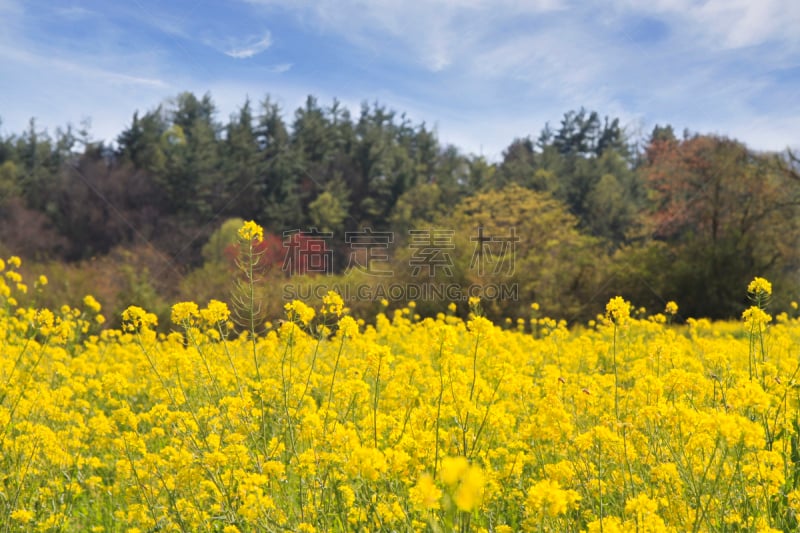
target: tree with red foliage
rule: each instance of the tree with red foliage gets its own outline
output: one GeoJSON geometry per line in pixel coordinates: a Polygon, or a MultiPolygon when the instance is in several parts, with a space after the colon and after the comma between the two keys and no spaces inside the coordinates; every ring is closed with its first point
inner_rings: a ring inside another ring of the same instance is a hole
{"type": "MultiPolygon", "coordinates": [[[[294,231],[282,237],[271,233],[265,233],[263,239],[258,243],[254,245],[254,251],[260,258],[256,267],[258,275],[267,275],[278,276],[304,275],[318,273],[331,273],[332,251],[326,239],[324,234],[318,234],[312,231],[308,232],[294,231]]],[[[226,246],[224,253],[230,264],[234,265],[241,248],[236,243],[226,246]]]]}
{"type": "Polygon", "coordinates": [[[755,153],[739,142],[724,138],[698,135],[680,141],[668,136],[655,136],[646,150],[646,162],[642,170],[652,192],[653,209],[650,214],[654,238],[668,242],[672,251],[671,276],[674,287],[691,300],[688,310],[698,315],[728,315],[736,312],[742,301],[740,288],[755,275],[767,276],[775,280],[785,279],[788,273],[798,274],[800,235],[800,183],[787,173],[776,156],[755,153]]]}

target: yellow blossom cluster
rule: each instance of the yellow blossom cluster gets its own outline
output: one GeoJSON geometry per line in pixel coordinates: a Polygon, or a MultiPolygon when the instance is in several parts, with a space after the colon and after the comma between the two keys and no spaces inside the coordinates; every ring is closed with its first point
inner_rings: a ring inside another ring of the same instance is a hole
{"type": "MultiPolygon", "coordinates": [[[[612,299],[596,327],[575,328],[537,313],[533,335],[518,327],[501,327],[474,313],[465,320],[448,313],[420,319],[412,307],[383,312],[363,324],[349,316],[340,295],[329,293],[317,308],[297,301],[286,304],[286,322],[263,334],[235,334],[226,304],[212,299],[204,309],[192,301],[172,306],[172,333],[157,334],[155,314],[134,305],[123,312],[121,329],[100,330],[93,318],[102,308],[94,298],[86,297],[81,308],[41,309],[8,305],[8,296],[0,297],[0,502],[0,528],[9,531],[445,531],[665,531],[795,531],[800,504],[800,484],[797,466],[800,319],[787,317],[773,322],[752,310],[736,322],[694,321],[678,326],[636,315],[622,298],[612,299]]],[[[18,272],[10,259],[1,266],[18,272]]]]}
{"type": "Polygon", "coordinates": [[[755,277],[749,284],[747,288],[747,292],[752,295],[756,296],[761,295],[767,296],[767,297],[772,295],[772,286],[770,282],[764,278],[760,277],[755,277]]]}
{"type": "Polygon", "coordinates": [[[171,321],[175,324],[179,325],[184,324],[193,324],[200,316],[199,306],[194,302],[181,302],[173,305],[171,311],[171,321]]]}
{"type": "Polygon", "coordinates": [[[292,300],[294,301],[285,304],[285,309],[289,318],[292,320],[297,320],[304,325],[308,325],[312,321],[316,314],[315,310],[301,301],[297,300],[292,300]]]}
{"type": "Polygon", "coordinates": [[[606,306],[606,318],[616,325],[622,325],[631,317],[631,305],[620,296],[616,296],[609,301],[606,306]]]}
{"type": "Polygon", "coordinates": [[[246,221],[238,231],[238,235],[241,240],[248,243],[254,241],[258,243],[262,241],[264,232],[262,227],[253,221],[246,221]]]}

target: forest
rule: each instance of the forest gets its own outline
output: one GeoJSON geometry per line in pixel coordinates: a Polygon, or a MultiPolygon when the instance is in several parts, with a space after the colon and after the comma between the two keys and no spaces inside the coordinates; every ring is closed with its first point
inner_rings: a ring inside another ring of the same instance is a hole
{"type": "MultiPolygon", "coordinates": [[[[265,228],[258,270],[265,320],[280,316],[290,296],[315,293],[313,286],[362,287],[347,303],[355,316],[372,316],[382,303],[402,307],[415,295],[407,291],[388,295],[387,286],[443,284],[448,288],[500,286],[514,290],[484,303],[487,316],[497,321],[529,318],[534,308],[571,323],[593,319],[612,295],[621,295],[637,307],[658,312],[671,299],[681,305],[679,317],[737,318],[748,303],[743,287],[756,275],[770,279],[776,288],[771,310],[788,310],[800,290],[800,158],[793,152],[762,153],[723,135],[675,131],[671,125],[657,125],[647,139],[632,139],[617,119],[584,109],[567,111],[558,124],[533,125],[540,132],[512,139],[498,162],[440,143],[435,129],[377,103],[365,103],[355,112],[335,101],[324,105],[312,96],[291,115],[267,95],[261,102],[246,101],[226,120],[221,118],[211,96],[185,92],[149,110],[134,112],[128,126],[111,142],[94,142],[88,130],[69,126],[48,133],[31,120],[28,130],[0,137],[0,255],[20,255],[30,273],[47,273],[48,291],[28,290],[30,302],[42,305],[79,301],[87,294],[95,295],[115,325],[122,309],[134,303],[168,318],[170,301],[231,300],[231,274],[236,272],[236,229],[249,219],[265,228]],[[313,250],[316,256],[289,257],[296,249],[313,250]]],[[[430,316],[447,309],[449,298],[418,298],[416,312],[430,316]]]]}

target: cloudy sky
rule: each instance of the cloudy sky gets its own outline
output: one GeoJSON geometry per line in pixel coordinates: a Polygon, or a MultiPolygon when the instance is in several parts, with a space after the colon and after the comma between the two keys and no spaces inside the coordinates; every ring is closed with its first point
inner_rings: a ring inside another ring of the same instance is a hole
{"type": "Polygon", "coordinates": [[[536,136],[547,121],[555,125],[566,111],[583,107],[620,119],[634,138],[646,136],[655,124],[673,124],[674,130],[721,134],[740,139],[759,151],[800,147],[800,8],[798,0],[609,0],[603,3],[574,0],[247,0],[211,1],[0,0],[0,132],[7,134],[23,132],[31,117],[51,132],[57,127],[91,118],[93,138],[113,140],[137,110],[146,111],[184,90],[211,94],[223,121],[248,98],[258,102],[268,94],[282,105],[287,117],[312,93],[326,106],[336,97],[356,114],[362,101],[376,101],[436,128],[441,141],[496,161],[514,137],[536,136]]]}

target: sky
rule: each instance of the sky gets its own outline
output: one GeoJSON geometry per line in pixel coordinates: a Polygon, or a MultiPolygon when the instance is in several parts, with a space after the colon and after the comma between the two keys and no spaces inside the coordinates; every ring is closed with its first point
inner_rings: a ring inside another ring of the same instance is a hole
{"type": "Polygon", "coordinates": [[[800,149],[800,8],[798,0],[608,0],[601,2],[570,0],[229,0],[225,2],[140,0],[0,0],[0,135],[21,134],[34,117],[38,128],[54,132],[56,128],[90,122],[92,139],[110,142],[131,122],[134,111],[146,112],[186,91],[210,94],[218,110],[217,119],[225,122],[248,98],[255,104],[267,96],[280,104],[288,121],[310,94],[327,108],[336,98],[357,116],[362,102],[377,102],[437,131],[440,142],[496,162],[514,138],[536,137],[547,122],[556,127],[566,111],[584,108],[619,119],[632,140],[645,140],[655,125],[671,124],[676,131],[718,134],[738,139],[756,150],[800,149]]]}

